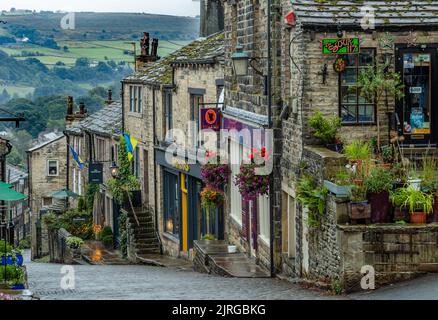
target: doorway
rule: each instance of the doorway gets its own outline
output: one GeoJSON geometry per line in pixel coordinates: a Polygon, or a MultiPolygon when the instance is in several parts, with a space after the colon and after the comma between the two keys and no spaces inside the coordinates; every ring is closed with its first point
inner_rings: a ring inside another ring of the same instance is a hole
{"type": "Polygon", "coordinates": [[[438,83],[438,72],[437,55],[438,44],[424,46],[420,48],[397,47],[398,51],[396,69],[400,73],[402,81],[404,85],[404,97],[397,103],[397,111],[400,122],[402,132],[405,138],[405,145],[418,147],[437,146],[438,140],[438,91],[433,89],[438,83]]]}

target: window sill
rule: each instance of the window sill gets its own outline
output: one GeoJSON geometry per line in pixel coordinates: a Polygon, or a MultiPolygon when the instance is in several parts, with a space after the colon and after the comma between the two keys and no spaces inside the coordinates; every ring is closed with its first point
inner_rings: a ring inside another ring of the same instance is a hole
{"type": "Polygon", "coordinates": [[[357,126],[375,126],[378,124],[375,122],[368,122],[364,123],[341,123],[341,125],[346,127],[357,126]]]}
{"type": "Polygon", "coordinates": [[[242,228],[242,221],[237,220],[237,219],[234,215],[230,214],[231,220],[232,223],[236,226],[240,228],[242,228]]]}
{"type": "Polygon", "coordinates": [[[142,119],[143,118],[143,114],[138,112],[136,112],[128,111],[128,115],[129,117],[133,117],[142,119]]]}
{"type": "Polygon", "coordinates": [[[179,238],[178,238],[174,235],[167,232],[163,232],[162,234],[164,239],[165,237],[166,239],[179,244],[179,238]]]}
{"type": "Polygon", "coordinates": [[[265,246],[269,248],[270,246],[270,242],[269,238],[266,237],[262,235],[259,235],[258,238],[258,240],[262,242],[265,246]]]}

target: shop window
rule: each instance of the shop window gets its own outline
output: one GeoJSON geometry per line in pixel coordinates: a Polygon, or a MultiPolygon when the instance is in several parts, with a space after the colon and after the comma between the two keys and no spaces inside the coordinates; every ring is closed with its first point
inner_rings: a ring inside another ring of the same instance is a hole
{"type": "Polygon", "coordinates": [[[48,176],[58,176],[59,172],[59,165],[58,160],[48,160],[47,164],[48,168],[47,170],[48,174],[48,176]]]}
{"type": "Polygon", "coordinates": [[[259,222],[259,237],[264,241],[266,245],[270,244],[270,210],[269,206],[270,202],[269,197],[268,195],[263,195],[258,198],[258,202],[259,222]]]}
{"type": "Polygon", "coordinates": [[[360,93],[361,88],[358,86],[357,81],[360,73],[365,69],[374,67],[375,55],[375,49],[361,49],[360,54],[345,55],[346,63],[345,71],[340,74],[340,114],[343,124],[374,124],[376,120],[375,114],[376,112],[375,100],[369,100],[361,96],[360,93]]]}
{"type": "MultiPolygon", "coordinates": [[[[242,226],[242,197],[237,186],[232,182],[230,185],[231,207],[231,217],[242,226]]],[[[240,164],[242,160],[243,148],[239,143],[231,140],[230,143],[230,153],[231,163],[232,177],[231,181],[235,181],[236,176],[240,171],[240,164]]]]}
{"type": "Polygon", "coordinates": [[[191,117],[191,120],[194,124],[192,133],[193,131],[192,138],[192,145],[197,147],[199,144],[198,132],[201,126],[200,123],[200,107],[203,103],[203,95],[195,94],[190,94],[191,117]]]}
{"type": "Polygon", "coordinates": [[[163,215],[164,231],[174,236],[179,237],[179,225],[180,221],[179,216],[180,212],[179,207],[179,202],[178,178],[177,176],[166,171],[164,171],[163,176],[164,180],[163,191],[163,215]]]}

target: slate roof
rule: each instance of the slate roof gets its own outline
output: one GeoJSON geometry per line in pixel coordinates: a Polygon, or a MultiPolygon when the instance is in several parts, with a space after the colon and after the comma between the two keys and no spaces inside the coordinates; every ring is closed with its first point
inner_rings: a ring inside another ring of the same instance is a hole
{"type": "Polygon", "coordinates": [[[37,150],[58,140],[64,137],[64,134],[62,133],[57,133],[55,132],[52,138],[36,145],[29,149],[27,152],[32,152],[37,150]]]}
{"type": "Polygon", "coordinates": [[[247,122],[260,125],[261,126],[267,126],[269,123],[267,115],[263,115],[247,111],[239,108],[228,106],[222,110],[223,115],[230,116],[239,120],[247,121],[247,122]]]}
{"type": "Polygon", "coordinates": [[[122,107],[120,102],[114,102],[111,104],[103,107],[103,108],[87,117],[66,130],[67,133],[76,134],[81,134],[81,132],[85,130],[93,133],[102,135],[107,136],[111,136],[117,132],[122,130],[122,107]]]}
{"type": "Polygon", "coordinates": [[[24,179],[28,177],[28,174],[22,170],[21,170],[18,168],[7,163],[6,168],[7,182],[11,184],[13,184],[17,182],[21,179],[24,179]]]}
{"type": "Polygon", "coordinates": [[[395,1],[387,0],[352,0],[348,1],[338,0],[291,0],[293,9],[297,17],[297,21],[304,26],[331,26],[336,25],[361,27],[361,23],[364,13],[360,11],[362,6],[368,6],[374,9],[376,28],[383,27],[424,26],[428,27],[433,26],[438,26],[438,0],[432,0],[395,1]]]}
{"type": "Polygon", "coordinates": [[[157,61],[149,64],[147,67],[125,78],[124,81],[139,81],[147,84],[172,85],[172,66],[176,65],[191,64],[212,64],[224,61],[224,33],[220,32],[205,38],[201,38],[192,42],[188,45],[157,61]]]}

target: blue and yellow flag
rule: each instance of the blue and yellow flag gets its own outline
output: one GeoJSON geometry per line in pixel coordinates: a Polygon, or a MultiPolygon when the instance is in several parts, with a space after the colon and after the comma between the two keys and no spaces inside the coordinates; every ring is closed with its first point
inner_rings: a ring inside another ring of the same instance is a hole
{"type": "Polygon", "coordinates": [[[79,156],[72,146],[69,143],[69,147],[71,151],[73,157],[76,162],[77,163],[80,170],[84,169],[85,165],[85,163],[79,156]]]}
{"type": "Polygon", "coordinates": [[[138,144],[138,140],[133,137],[130,136],[130,134],[126,133],[123,134],[125,140],[127,153],[128,153],[128,159],[130,162],[133,158],[133,153],[136,148],[137,144],[138,144]]]}

